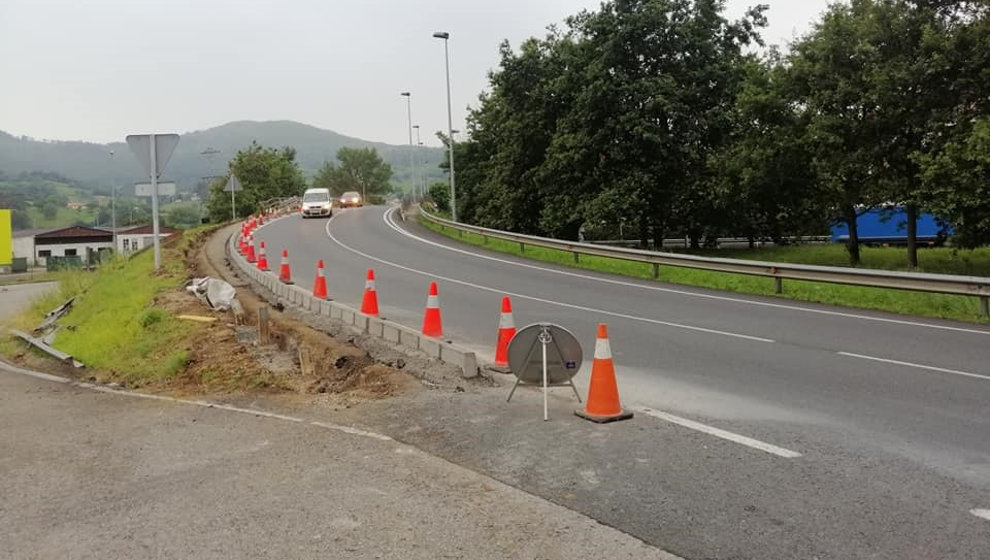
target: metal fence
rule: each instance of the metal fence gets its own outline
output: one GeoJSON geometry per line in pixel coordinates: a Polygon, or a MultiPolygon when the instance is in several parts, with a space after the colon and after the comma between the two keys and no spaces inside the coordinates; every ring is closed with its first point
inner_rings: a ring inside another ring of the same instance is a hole
{"type": "Polygon", "coordinates": [[[672,266],[718,272],[773,278],[776,293],[782,293],[784,280],[797,280],[978,297],[981,316],[990,319],[990,278],[985,277],[905,272],[755,261],[706,257],[582,243],[514,233],[454,222],[437,216],[422,207],[421,212],[425,219],[444,228],[481,235],[486,243],[489,237],[518,243],[521,251],[525,252],[527,246],[543,247],[572,253],[575,264],[583,254],[651,264],[654,278],[658,277],[660,266],[672,266]]]}

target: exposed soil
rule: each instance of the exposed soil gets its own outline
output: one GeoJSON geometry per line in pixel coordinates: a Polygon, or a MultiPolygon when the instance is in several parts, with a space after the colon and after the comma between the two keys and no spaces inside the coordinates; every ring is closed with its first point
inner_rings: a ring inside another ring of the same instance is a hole
{"type": "Polygon", "coordinates": [[[192,277],[212,276],[233,282],[244,313],[238,318],[231,312],[222,313],[210,311],[187,291],[165,294],[156,304],[164,307],[174,314],[213,315],[219,320],[209,324],[192,348],[190,365],[183,376],[188,389],[198,388],[217,390],[241,388],[324,395],[336,403],[349,406],[363,400],[383,398],[420,389],[422,384],[406,372],[377,362],[365,351],[344,340],[340,340],[273,310],[269,315],[270,344],[259,345],[258,310],[267,304],[242,283],[219,270],[206,253],[204,246],[210,235],[202,233],[184,252],[187,269],[192,277]]]}

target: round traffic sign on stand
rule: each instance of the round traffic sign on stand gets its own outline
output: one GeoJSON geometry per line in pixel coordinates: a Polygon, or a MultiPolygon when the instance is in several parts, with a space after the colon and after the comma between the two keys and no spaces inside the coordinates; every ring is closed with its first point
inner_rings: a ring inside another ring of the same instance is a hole
{"type": "Polygon", "coordinates": [[[525,327],[517,332],[508,345],[508,361],[511,372],[518,378],[506,401],[510,401],[518,385],[538,385],[544,387],[544,419],[547,420],[547,388],[553,386],[571,386],[580,403],[580,397],[572,380],[581,367],[583,356],[581,347],[576,337],[566,328],[550,323],[537,323],[525,327]]]}

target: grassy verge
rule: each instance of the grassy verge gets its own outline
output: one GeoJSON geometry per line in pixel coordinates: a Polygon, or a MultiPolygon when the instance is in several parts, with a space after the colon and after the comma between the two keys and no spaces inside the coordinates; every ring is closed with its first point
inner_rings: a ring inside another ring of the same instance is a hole
{"type": "MultiPolygon", "coordinates": [[[[765,296],[774,296],[796,300],[879,310],[904,314],[987,323],[980,315],[978,299],[970,297],[923,293],[788,280],[784,282],[784,293],[776,296],[772,279],[667,266],[661,266],[658,281],[765,296]]],[[[484,240],[483,236],[444,229],[421,218],[421,223],[427,228],[462,242],[500,252],[571,267],[653,280],[652,265],[602,257],[581,255],[579,263],[574,263],[572,252],[527,246],[524,253],[516,243],[495,239],[484,240]]],[[[801,255],[801,247],[781,247],[759,257],[757,253],[735,254],[740,258],[816,264],[835,264],[828,262],[814,261],[815,255],[801,255]]],[[[873,259],[872,251],[893,251],[882,249],[867,249],[867,257],[871,263],[880,263],[881,259],[873,259]]],[[[723,250],[718,256],[727,256],[723,250]]],[[[938,257],[945,260],[951,257],[938,257]]]]}
{"type": "MultiPolygon", "coordinates": [[[[750,249],[746,248],[727,248],[690,251],[691,254],[714,257],[833,266],[848,266],[848,256],[844,246],[837,244],[767,247],[750,249]]],[[[919,265],[917,271],[944,274],[986,276],[990,276],[990,248],[981,248],[973,250],[943,248],[922,248],[918,250],[919,265]]],[[[861,268],[905,271],[911,270],[907,258],[906,249],[901,247],[865,247],[861,248],[861,268]]]]}
{"type": "Polygon", "coordinates": [[[119,259],[106,263],[94,272],[75,270],[55,273],[60,287],[33,302],[27,310],[9,322],[14,326],[28,331],[41,321],[45,313],[72,297],[76,297],[73,310],[59,322],[64,327],[55,338],[54,346],[72,355],[92,369],[106,371],[111,378],[136,386],[171,379],[184,369],[188,359],[187,342],[196,326],[177,319],[164,309],[152,306],[157,294],[179,287],[187,279],[181,259],[163,259],[162,269],[157,273],[153,273],[153,253],[146,251],[130,259],[119,259]]]}

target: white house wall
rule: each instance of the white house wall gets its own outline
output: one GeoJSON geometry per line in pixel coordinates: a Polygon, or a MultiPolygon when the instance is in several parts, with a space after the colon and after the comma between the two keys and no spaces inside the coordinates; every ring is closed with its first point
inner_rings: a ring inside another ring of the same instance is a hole
{"type": "Polygon", "coordinates": [[[66,256],[65,251],[75,249],[77,257],[78,255],[84,264],[88,264],[87,257],[88,253],[87,248],[96,251],[103,249],[113,249],[113,243],[109,241],[105,242],[95,242],[73,243],[56,244],[36,245],[35,249],[36,253],[36,260],[37,264],[43,266],[47,265],[47,258],[39,256],[42,251],[51,251],[50,256],[66,256]]]}

